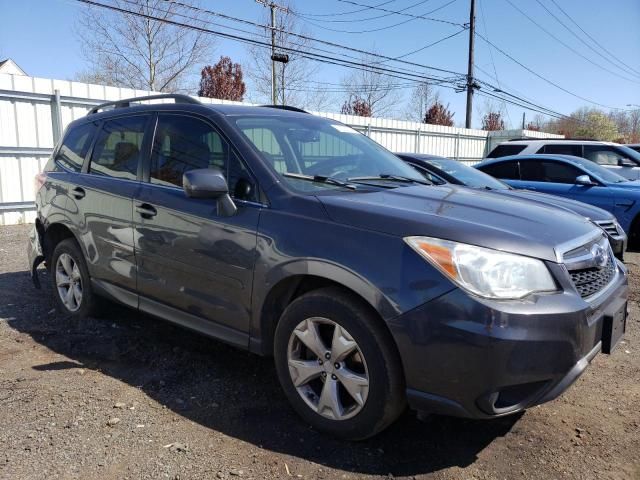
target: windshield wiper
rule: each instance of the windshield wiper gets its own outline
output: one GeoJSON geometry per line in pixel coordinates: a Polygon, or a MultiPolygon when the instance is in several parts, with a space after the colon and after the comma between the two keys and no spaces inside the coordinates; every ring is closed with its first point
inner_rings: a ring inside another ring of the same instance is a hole
{"type": "Polygon", "coordinates": [[[315,175],[314,176],[287,172],[282,174],[285,177],[308,181],[318,183],[330,184],[354,190],[357,188],[356,186],[351,184],[329,176],[315,175]]]}
{"type": "Polygon", "coordinates": [[[433,185],[433,183],[426,180],[422,180],[398,175],[388,174],[381,174],[377,176],[368,176],[356,177],[348,178],[347,181],[360,181],[383,180],[388,180],[406,183],[416,183],[424,185],[433,185]]]}

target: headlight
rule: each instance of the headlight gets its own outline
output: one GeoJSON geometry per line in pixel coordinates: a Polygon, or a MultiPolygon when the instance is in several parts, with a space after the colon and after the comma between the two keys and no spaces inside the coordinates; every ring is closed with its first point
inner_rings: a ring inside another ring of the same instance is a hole
{"type": "Polygon", "coordinates": [[[404,238],[406,243],[449,278],[466,291],[482,297],[496,299],[518,299],[535,292],[557,291],[556,284],[544,263],[537,259],[476,246],[428,237],[413,236],[404,238]]]}

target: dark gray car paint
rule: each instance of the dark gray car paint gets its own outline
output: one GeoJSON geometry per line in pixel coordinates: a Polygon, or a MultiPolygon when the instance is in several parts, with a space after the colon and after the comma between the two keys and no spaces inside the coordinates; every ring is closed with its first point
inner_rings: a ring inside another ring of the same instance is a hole
{"type": "MultiPolygon", "coordinates": [[[[280,115],[295,116],[303,113],[235,106],[153,105],[121,109],[89,116],[92,122],[134,112],[168,111],[197,116],[215,124],[249,166],[265,199],[264,203],[237,202],[238,214],[232,217],[219,217],[213,201],[188,199],[180,189],[148,184],[150,141],[146,141],[138,181],[113,180],[102,185],[88,174],[71,174],[50,160],[46,185],[37,193],[37,232],[28,254],[34,264],[51,254],[47,233],[63,225],[76,238],[88,260],[90,276],[101,293],[155,315],[262,354],[270,354],[273,320],[269,315],[274,299],[285,301],[301,278],[312,277],[338,283],[362,298],[385,321],[402,359],[411,403],[416,408],[474,416],[501,415],[473,407],[485,391],[512,382],[525,381],[537,372],[548,376],[548,389],[560,384],[575,364],[586,358],[583,345],[603,323],[594,315],[608,312],[626,297],[626,276],[620,263],[618,278],[596,306],[579,297],[569,281],[565,267],[557,263],[560,250],[576,239],[602,235],[591,223],[567,213],[515,199],[507,200],[463,187],[401,187],[389,190],[344,192],[338,189],[322,195],[304,195],[291,190],[261,158],[247,139],[227,119],[236,114],[280,115]],[[531,296],[519,301],[490,302],[465,294],[402,241],[406,235],[428,235],[545,259],[561,287],[559,293],[531,296]],[[518,355],[516,369],[496,346],[505,340],[514,355],[520,342],[531,345],[530,358],[518,355]],[[99,193],[71,200],[70,191],[78,185],[99,193]],[[155,208],[157,214],[149,219],[137,214],[135,206],[142,204],[155,208]],[[510,371],[502,378],[493,370],[497,359],[510,371]],[[113,211],[103,204],[109,194],[113,211]],[[535,355],[535,346],[547,356],[535,355]]],[[[540,399],[542,393],[513,412],[540,399]]],[[[87,121],[81,118],[69,127],[87,121]]]]}

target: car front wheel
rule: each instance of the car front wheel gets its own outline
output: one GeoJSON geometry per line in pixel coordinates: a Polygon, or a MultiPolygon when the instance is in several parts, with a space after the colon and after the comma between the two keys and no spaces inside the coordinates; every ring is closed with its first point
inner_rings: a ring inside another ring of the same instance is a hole
{"type": "Polygon", "coordinates": [[[279,380],[294,409],[309,423],[317,429],[338,437],[356,440],[366,438],[376,434],[392,423],[405,408],[403,377],[397,353],[393,347],[391,338],[374,314],[357,299],[338,288],[328,288],[310,292],[298,298],[287,307],[276,328],[274,351],[279,380]]]}

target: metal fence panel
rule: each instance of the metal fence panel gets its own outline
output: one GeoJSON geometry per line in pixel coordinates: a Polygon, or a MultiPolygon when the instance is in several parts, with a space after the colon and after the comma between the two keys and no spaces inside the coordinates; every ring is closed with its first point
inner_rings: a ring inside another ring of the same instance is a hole
{"type": "MultiPolygon", "coordinates": [[[[33,203],[34,198],[33,183],[34,175],[42,169],[55,144],[67,125],[73,120],[83,117],[89,108],[105,101],[155,94],[155,92],[89,84],[70,81],[4,74],[0,74],[0,225],[34,221],[33,203]]],[[[367,135],[391,151],[427,153],[449,157],[471,164],[480,160],[485,154],[488,136],[486,131],[442,126],[379,118],[370,118],[323,112],[311,112],[317,115],[340,121],[367,135]]],[[[199,98],[204,103],[212,104],[229,103],[241,103],[207,98],[199,98]]],[[[508,137],[523,135],[522,131],[504,133],[508,137]]],[[[526,132],[536,137],[550,136],[540,132],[526,132]]],[[[492,142],[508,139],[491,135],[492,142]]]]}

